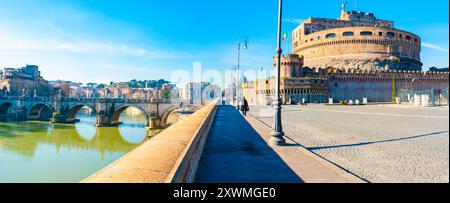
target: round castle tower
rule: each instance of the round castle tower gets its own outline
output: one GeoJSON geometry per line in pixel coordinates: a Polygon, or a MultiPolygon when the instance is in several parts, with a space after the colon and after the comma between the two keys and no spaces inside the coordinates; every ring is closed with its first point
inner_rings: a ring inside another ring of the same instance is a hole
{"type": "Polygon", "coordinates": [[[292,44],[293,52],[301,56],[305,67],[316,68],[357,69],[366,70],[387,69],[408,70],[421,70],[423,65],[420,60],[421,45],[421,41],[420,37],[412,33],[394,28],[394,22],[385,20],[377,19],[373,13],[369,13],[353,11],[345,11],[345,6],[343,5],[341,16],[337,19],[317,18],[312,17],[306,20],[292,32],[292,44]]]}
{"type": "MultiPolygon", "coordinates": [[[[280,72],[280,77],[283,78],[287,78],[300,77],[302,73],[301,69],[303,65],[302,60],[297,54],[290,54],[288,55],[282,55],[281,57],[280,72]]],[[[277,56],[275,56],[274,59],[274,73],[277,73],[277,56]]]]}

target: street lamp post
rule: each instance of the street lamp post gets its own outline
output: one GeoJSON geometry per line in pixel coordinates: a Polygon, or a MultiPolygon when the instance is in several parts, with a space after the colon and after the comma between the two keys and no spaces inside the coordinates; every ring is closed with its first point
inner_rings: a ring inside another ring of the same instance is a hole
{"type": "Polygon", "coordinates": [[[240,57],[241,43],[244,43],[244,49],[248,49],[248,37],[244,37],[246,36],[242,37],[239,43],[238,44],[238,56],[237,73],[237,97],[237,103],[236,105],[239,110],[239,101],[241,100],[240,96],[241,97],[239,86],[240,86],[240,57]]]}
{"type": "Polygon", "coordinates": [[[233,77],[233,73],[230,73],[230,82],[228,94],[228,102],[232,105],[234,105],[234,92],[233,88],[234,82],[233,77]],[[231,98],[230,96],[231,94],[231,98]]]}
{"type": "Polygon", "coordinates": [[[238,96],[237,91],[237,68],[235,65],[234,70],[234,74],[235,72],[236,76],[233,80],[233,88],[232,86],[233,93],[232,97],[233,103],[233,105],[237,105],[235,106],[239,105],[237,103],[237,94],[238,96]]]}
{"type": "Polygon", "coordinates": [[[279,0],[278,21],[277,47],[276,53],[277,55],[277,60],[276,83],[276,96],[275,100],[273,104],[274,112],[274,122],[272,132],[270,133],[271,137],[269,141],[270,144],[274,146],[281,146],[285,145],[285,139],[283,138],[284,134],[282,127],[281,114],[281,109],[282,109],[281,105],[282,101],[280,95],[280,67],[282,50],[281,47],[281,36],[282,14],[282,0],[279,0]]]}

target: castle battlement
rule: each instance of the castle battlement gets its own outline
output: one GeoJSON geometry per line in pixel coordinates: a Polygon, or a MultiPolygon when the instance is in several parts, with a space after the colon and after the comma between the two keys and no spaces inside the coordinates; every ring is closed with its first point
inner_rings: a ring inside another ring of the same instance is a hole
{"type": "MultiPolygon", "coordinates": [[[[380,69],[366,69],[344,68],[346,67],[339,68],[329,67],[327,68],[303,67],[303,58],[295,54],[290,54],[288,55],[282,55],[280,67],[281,77],[286,78],[307,77],[326,77],[333,76],[337,77],[340,76],[360,78],[361,77],[368,77],[372,78],[375,77],[384,78],[393,77],[394,73],[396,78],[412,78],[410,77],[425,79],[448,79],[449,75],[449,71],[436,71],[402,70],[392,69],[388,68],[380,69]]],[[[274,64],[275,72],[277,67],[276,65],[277,61],[276,57],[274,57],[274,64]]]]}

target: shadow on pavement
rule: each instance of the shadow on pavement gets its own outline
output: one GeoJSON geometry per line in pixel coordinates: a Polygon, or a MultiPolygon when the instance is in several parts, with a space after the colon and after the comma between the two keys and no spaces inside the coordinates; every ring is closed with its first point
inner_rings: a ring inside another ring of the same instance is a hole
{"type": "Polygon", "coordinates": [[[219,107],[212,127],[208,137],[200,163],[197,174],[196,182],[203,183],[297,183],[304,181],[295,174],[285,162],[267,144],[256,131],[242,116],[233,106],[225,105],[219,107]]]}
{"type": "Polygon", "coordinates": [[[335,148],[352,147],[363,146],[367,145],[383,143],[390,142],[406,140],[419,138],[424,137],[426,137],[440,134],[444,133],[448,133],[450,131],[439,131],[441,132],[437,132],[426,134],[413,136],[409,137],[393,139],[384,140],[378,141],[364,142],[352,144],[337,145],[333,146],[315,147],[310,147],[306,149],[311,150],[313,151],[316,150],[330,149],[335,148]]]}

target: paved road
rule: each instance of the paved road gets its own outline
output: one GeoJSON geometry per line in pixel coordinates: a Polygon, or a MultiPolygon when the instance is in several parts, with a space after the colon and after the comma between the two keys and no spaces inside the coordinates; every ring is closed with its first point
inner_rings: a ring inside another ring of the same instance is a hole
{"type": "Polygon", "coordinates": [[[198,170],[196,182],[203,183],[282,183],[303,182],[267,144],[245,119],[241,115],[233,106],[220,106],[207,141],[198,170]]]}
{"type": "MultiPolygon", "coordinates": [[[[310,105],[308,106],[285,106],[283,110],[283,124],[286,135],[321,156],[371,182],[449,182],[449,112],[448,107],[426,108],[418,108],[406,106],[342,106],[310,105]]],[[[251,108],[251,113],[266,124],[271,125],[273,121],[271,109],[264,106],[255,106],[251,108]]]]}

